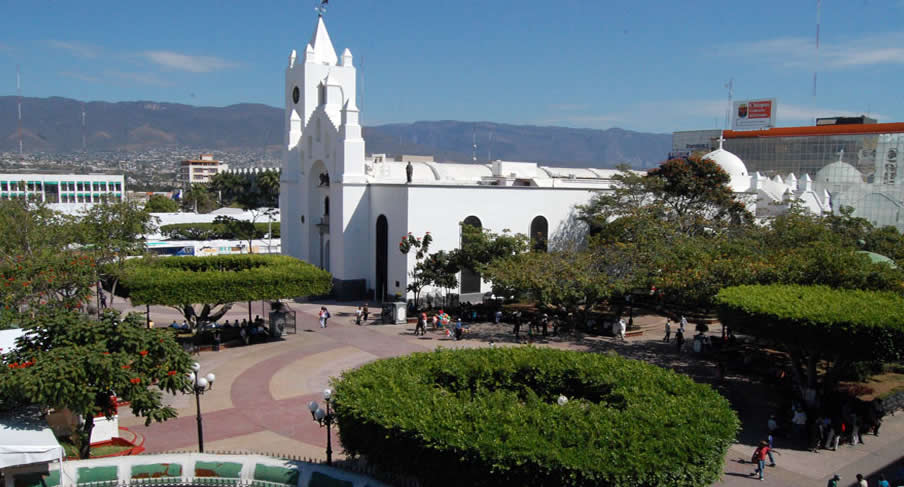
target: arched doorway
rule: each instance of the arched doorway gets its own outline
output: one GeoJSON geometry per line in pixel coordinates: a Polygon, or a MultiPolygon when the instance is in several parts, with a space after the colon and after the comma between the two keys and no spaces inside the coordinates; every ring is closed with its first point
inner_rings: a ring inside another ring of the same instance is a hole
{"type": "Polygon", "coordinates": [[[375,286],[374,290],[375,294],[375,299],[381,302],[385,299],[386,295],[388,278],[388,225],[387,218],[382,214],[378,216],[376,223],[376,259],[375,286]]]}
{"type": "MultiPolygon", "coordinates": [[[[461,278],[461,294],[472,293],[479,293],[481,286],[481,278],[480,274],[470,269],[462,269],[461,278]]],[[[465,236],[464,227],[465,225],[481,229],[482,225],[481,220],[477,217],[472,215],[467,217],[462,223],[462,240],[461,244],[463,248],[466,248],[469,244],[467,237],[465,236]]]]}
{"type": "Polygon", "coordinates": [[[530,225],[530,230],[529,234],[531,243],[531,249],[534,251],[546,252],[548,248],[548,222],[546,218],[542,216],[537,216],[532,221],[530,225]]]}
{"type": "Polygon", "coordinates": [[[318,160],[312,164],[305,186],[307,190],[307,218],[307,250],[305,260],[326,270],[329,264],[325,263],[330,258],[325,250],[326,242],[330,240],[330,219],[327,207],[330,193],[328,170],[322,161],[318,160]]]}

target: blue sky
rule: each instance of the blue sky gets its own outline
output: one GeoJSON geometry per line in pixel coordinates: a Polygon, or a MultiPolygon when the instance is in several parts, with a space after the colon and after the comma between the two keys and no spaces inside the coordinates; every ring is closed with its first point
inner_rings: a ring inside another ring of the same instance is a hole
{"type": "MultiPolygon", "coordinates": [[[[558,2],[526,0],[332,0],[325,19],[337,52],[349,47],[363,76],[362,118],[365,124],[445,119],[665,132],[720,127],[725,121],[728,79],[734,78],[735,99],[776,97],[779,126],[803,125],[817,116],[868,113],[884,122],[904,121],[904,100],[899,89],[904,71],[904,0],[823,0],[819,59],[815,47],[816,0],[751,1],[669,0],[562,0],[558,2]],[[819,71],[815,97],[812,82],[814,69],[819,71]]],[[[313,0],[204,1],[124,1],[2,0],[0,13],[0,95],[15,95],[15,64],[21,64],[24,95],[110,101],[147,100],[214,106],[251,102],[281,106],[283,73],[291,48],[303,51],[316,21],[313,0]]]]}

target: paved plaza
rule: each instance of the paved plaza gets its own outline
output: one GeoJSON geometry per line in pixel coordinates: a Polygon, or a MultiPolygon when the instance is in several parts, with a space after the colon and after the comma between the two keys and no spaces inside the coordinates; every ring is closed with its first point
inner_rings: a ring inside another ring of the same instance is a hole
{"type": "MultiPolygon", "coordinates": [[[[500,346],[518,346],[507,327],[478,323],[466,339],[456,342],[439,332],[428,331],[426,337],[413,336],[414,325],[354,325],[354,305],[343,303],[292,303],[291,307],[297,312],[297,333],[281,340],[202,353],[198,357],[203,373],[216,373],[216,385],[201,398],[206,451],[242,451],[325,459],[326,431],[312,421],[307,405],[312,399],[322,402],[321,391],[328,386],[330,378],[375,359],[441,348],[488,347],[491,340],[500,346]],[[320,329],[316,316],[321,304],[325,304],[333,314],[326,329],[320,329]]],[[[745,425],[738,442],[729,450],[723,480],[715,485],[825,486],[828,478],[836,472],[843,476],[842,486],[851,484],[856,473],[896,472],[904,463],[904,413],[885,419],[881,436],[864,436],[865,445],[815,453],[783,448],[779,439],[776,468],[767,468],[767,479],[761,483],[749,476],[753,469],[748,461],[759,437],[758,424],[765,431],[767,408],[762,406],[771,386],[738,380],[732,388],[719,390],[729,397],[745,425]]],[[[603,337],[570,338],[541,340],[538,345],[589,351],[613,351],[685,373],[700,381],[716,383],[716,367],[686,354],[676,354],[671,346],[661,342],[661,330],[665,317],[647,315],[635,317],[635,323],[645,330],[644,335],[619,342],[603,337]]],[[[194,395],[166,396],[166,401],[178,410],[179,418],[145,427],[141,418],[133,418],[126,409],[121,411],[120,424],[143,435],[148,453],[198,449],[194,395]]],[[[161,325],[182,317],[171,308],[151,307],[152,320],[161,325]]],[[[224,319],[241,319],[248,317],[247,306],[236,305],[224,319]]],[[[335,429],[333,433],[334,458],[343,458],[335,429]]],[[[261,303],[253,303],[253,314],[261,314],[261,303]]],[[[118,302],[116,308],[130,309],[118,302]]]]}

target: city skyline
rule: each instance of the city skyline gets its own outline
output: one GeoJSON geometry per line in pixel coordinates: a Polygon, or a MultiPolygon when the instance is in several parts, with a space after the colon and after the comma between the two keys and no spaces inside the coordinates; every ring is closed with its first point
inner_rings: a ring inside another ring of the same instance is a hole
{"type": "MultiPolygon", "coordinates": [[[[790,5],[775,1],[730,5],[707,0],[691,7],[650,0],[635,2],[472,2],[444,3],[399,1],[395,2],[333,0],[325,17],[336,50],[350,49],[359,72],[359,100],[365,125],[442,119],[605,129],[612,127],[651,132],[723,127],[726,119],[729,78],[734,80],[734,99],[777,98],[779,126],[805,125],[818,116],[867,114],[884,122],[904,120],[904,104],[893,93],[894,80],[904,66],[904,32],[898,27],[904,14],[904,2],[823,2],[818,60],[816,46],[816,1],[790,5]],[[814,96],[813,73],[818,72],[814,96]]],[[[11,3],[5,7],[13,20],[0,43],[0,95],[16,95],[15,66],[21,65],[24,97],[62,96],[87,101],[145,100],[207,106],[253,103],[282,106],[283,74],[291,49],[303,51],[316,23],[315,2],[270,1],[252,5],[216,3],[132,5],[98,1],[84,5],[49,3],[11,3]]]]}

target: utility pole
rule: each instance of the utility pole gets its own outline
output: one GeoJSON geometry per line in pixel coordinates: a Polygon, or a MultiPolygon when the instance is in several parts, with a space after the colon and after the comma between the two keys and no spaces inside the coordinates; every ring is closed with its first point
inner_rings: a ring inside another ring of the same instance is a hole
{"type": "Polygon", "coordinates": [[[18,148],[20,160],[24,158],[23,151],[23,142],[22,119],[22,97],[21,82],[20,67],[17,63],[16,68],[17,101],[17,132],[18,148]]]}

